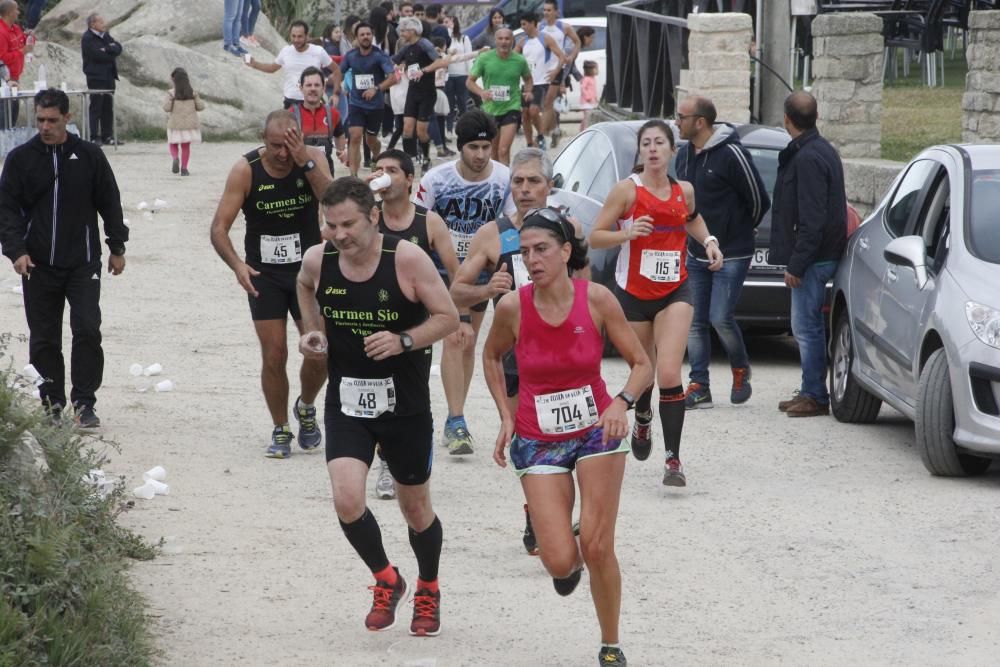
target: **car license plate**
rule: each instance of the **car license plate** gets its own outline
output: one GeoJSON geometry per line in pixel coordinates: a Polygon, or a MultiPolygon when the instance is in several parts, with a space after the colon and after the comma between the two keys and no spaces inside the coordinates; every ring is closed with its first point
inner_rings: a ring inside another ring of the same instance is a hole
{"type": "Polygon", "coordinates": [[[782,270],[786,267],[782,265],[776,265],[769,262],[769,248],[756,248],[751,261],[751,269],[768,270],[782,270]]]}

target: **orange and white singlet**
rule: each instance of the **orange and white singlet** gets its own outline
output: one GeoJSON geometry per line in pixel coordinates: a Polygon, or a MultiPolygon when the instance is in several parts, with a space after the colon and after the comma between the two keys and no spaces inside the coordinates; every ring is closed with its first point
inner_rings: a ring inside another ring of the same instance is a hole
{"type": "Polygon", "coordinates": [[[636,195],[634,203],[624,218],[617,221],[618,230],[628,230],[635,220],[647,215],[652,217],[654,229],[650,235],[633,239],[622,245],[617,261],[615,276],[618,286],[634,297],[645,300],[660,299],[670,294],[687,279],[685,261],[687,238],[687,205],[680,185],[671,177],[671,191],[668,199],[661,200],[643,186],[639,175],[633,173],[629,178],[636,184],[636,195]]]}

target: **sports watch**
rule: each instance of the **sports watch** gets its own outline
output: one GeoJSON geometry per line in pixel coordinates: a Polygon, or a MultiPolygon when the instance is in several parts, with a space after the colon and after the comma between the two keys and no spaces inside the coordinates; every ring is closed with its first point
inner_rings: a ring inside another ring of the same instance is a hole
{"type": "Polygon", "coordinates": [[[309,159],[302,168],[304,172],[310,172],[316,167],[316,163],[311,159],[309,159]]]}
{"type": "Polygon", "coordinates": [[[627,410],[630,410],[634,407],[636,400],[634,396],[628,392],[623,390],[617,394],[615,398],[619,398],[625,402],[627,410]]]}
{"type": "Polygon", "coordinates": [[[399,337],[404,352],[412,351],[414,344],[412,337],[406,332],[400,332],[399,337]]]}

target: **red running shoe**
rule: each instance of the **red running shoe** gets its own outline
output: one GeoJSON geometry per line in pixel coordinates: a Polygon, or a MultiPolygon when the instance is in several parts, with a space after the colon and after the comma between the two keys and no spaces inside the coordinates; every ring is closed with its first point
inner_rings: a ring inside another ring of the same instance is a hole
{"type": "Polygon", "coordinates": [[[392,628],[396,621],[396,611],[399,604],[406,596],[408,588],[406,582],[394,566],[397,576],[397,581],[395,587],[383,581],[376,581],[375,586],[370,586],[369,590],[373,591],[373,601],[371,609],[365,620],[366,627],[371,631],[383,631],[392,628]]]}
{"type": "Polygon", "coordinates": [[[440,632],[441,627],[440,618],[440,590],[432,591],[426,588],[418,588],[414,597],[414,607],[413,616],[410,628],[410,634],[414,636],[437,636],[440,632]]]}

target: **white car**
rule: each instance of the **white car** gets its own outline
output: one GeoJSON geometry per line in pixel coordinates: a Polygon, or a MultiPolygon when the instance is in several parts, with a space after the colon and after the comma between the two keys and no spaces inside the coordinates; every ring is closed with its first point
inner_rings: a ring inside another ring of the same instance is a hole
{"type": "MultiPolygon", "coordinates": [[[[589,47],[581,51],[577,56],[575,62],[577,69],[582,76],[584,61],[589,60],[596,62],[598,67],[597,80],[597,94],[599,100],[603,93],[606,77],[606,51],[607,17],[575,17],[560,20],[572,26],[576,30],[585,26],[591,27],[595,30],[594,38],[589,47]]],[[[571,87],[566,96],[570,110],[577,111],[580,107],[580,83],[571,77],[571,87]]],[[[519,42],[523,35],[523,31],[519,29],[515,33],[515,43],[519,42]]]]}

